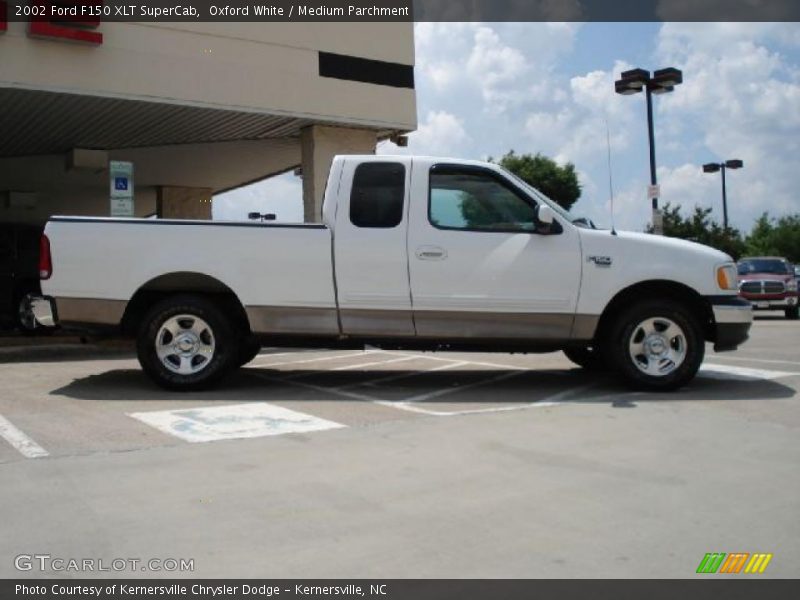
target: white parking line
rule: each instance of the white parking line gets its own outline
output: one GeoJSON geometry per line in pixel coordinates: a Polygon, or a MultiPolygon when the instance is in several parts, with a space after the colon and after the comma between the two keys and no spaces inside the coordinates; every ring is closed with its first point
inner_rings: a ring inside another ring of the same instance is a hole
{"type": "MultiPolygon", "coordinates": [[[[528,367],[491,362],[466,360],[464,363],[478,366],[491,367],[489,368],[508,370],[528,370],[528,367]]],[[[422,357],[432,360],[441,361],[446,361],[450,362],[460,360],[456,359],[448,358],[425,354],[422,357]]]]}
{"type": "Polygon", "coordinates": [[[800,365],[800,361],[793,361],[770,359],[761,359],[737,356],[719,355],[715,355],[714,359],[747,362],[752,362],[768,364],[781,364],[800,365]]]}
{"type": "Polygon", "coordinates": [[[316,385],[294,380],[290,378],[283,378],[271,376],[264,373],[256,372],[252,372],[251,374],[262,379],[272,382],[279,383],[287,383],[291,385],[325,393],[333,393],[344,397],[361,401],[373,402],[379,402],[376,398],[366,395],[335,388],[316,385]]]}
{"type": "Polygon", "coordinates": [[[409,356],[403,356],[403,357],[382,361],[376,361],[333,368],[331,371],[338,371],[355,370],[372,366],[391,364],[401,362],[412,360],[419,357],[409,356]]]}
{"type": "Polygon", "coordinates": [[[507,372],[488,378],[465,385],[457,386],[453,386],[414,396],[404,399],[403,402],[412,403],[422,402],[454,392],[461,391],[504,380],[521,375],[523,371],[507,372]]]}
{"type": "Polygon", "coordinates": [[[375,403],[401,410],[433,416],[444,417],[506,412],[536,408],[545,408],[559,406],[570,403],[569,397],[593,388],[594,384],[585,385],[561,391],[538,401],[514,405],[477,409],[471,409],[456,411],[438,411],[420,407],[405,401],[396,402],[386,401],[376,401],[375,403]]]}
{"type": "Polygon", "coordinates": [[[37,458],[49,456],[49,453],[28,436],[20,430],[4,417],[0,414],[0,436],[24,456],[28,458],[37,458]]]}
{"type": "Polygon", "coordinates": [[[252,363],[247,367],[252,368],[269,368],[279,366],[327,361],[377,353],[382,351],[374,350],[369,350],[365,351],[355,351],[344,354],[340,354],[335,356],[324,356],[320,358],[306,359],[288,361],[284,361],[268,363],[252,363]]]}
{"type": "Polygon", "coordinates": [[[380,361],[375,361],[367,363],[361,363],[354,365],[349,365],[328,369],[315,369],[308,371],[302,371],[298,372],[288,371],[288,375],[279,378],[283,381],[290,381],[309,377],[332,372],[337,371],[352,370],[368,366],[380,365],[403,361],[412,359],[408,357],[401,357],[403,358],[380,361]]]}
{"type": "MultiPolygon", "coordinates": [[[[420,370],[382,377],[344,386],[336,389],[344,389],[350,387],[355,387],[363,385],[374,387],[378,384],[387,382],[396,381],[401,379],[414,377],[429,373],[453,369],[470,364],[465,361],[455,361],[451,363],[428,369],[424,369],[420,370]]],[[[450,360],[448,359],[438,359],[441,360],[450,360]]]]}
{"type": "Polygon", "coordinates": [[[761,380],[771,380],[780,378],[800,375],[800,373],[759,369],[711,363],[704,363],[701,367],[699,375],[709,378],[744,381],[761,380]]]}

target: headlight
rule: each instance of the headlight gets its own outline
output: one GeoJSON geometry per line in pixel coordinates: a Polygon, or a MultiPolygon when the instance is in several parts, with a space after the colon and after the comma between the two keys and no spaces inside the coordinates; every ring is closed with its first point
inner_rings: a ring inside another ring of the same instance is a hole
{"type": "Polygon", "coordinates": [[[717,268],[716,277],[719,288],[723,290],[738,290],[738,280],[737,271],[735,265],[730,264],[724,265],[717,268]]]}
{"type": "Polygon", "coordinates": [[[792,279],[787,282],[786,287],[787,291],[796,292],[798,289],[798,283],[797,279],[792,279]]]}

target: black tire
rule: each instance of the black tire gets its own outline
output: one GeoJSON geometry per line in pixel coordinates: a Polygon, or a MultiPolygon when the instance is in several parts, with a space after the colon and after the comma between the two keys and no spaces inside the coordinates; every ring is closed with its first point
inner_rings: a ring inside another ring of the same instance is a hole
{"type": "Polygon", "coordinates": [[[793,320],[797,320],[800,316],[800,308],[796,306],[794,307],[790,307],[785,310],[785,315],[786,319],[793,320]]]}
{"type": "Polygon", "coordinates": [[[190,391],[207,389],[215,384],[235,366],[239,356],[239,342],[236,330],[220,308],[213,301],[201,296],[179,295],[167,298],[154,306],[143,318],[137,338],[137,352],[139,361],[146,374],[161,387],[174,391],[190,391]],[[165,349],[172,343],[179,344],[178,338],[165,329],[167,324],[176,325],[178,334],[188,339],[180,341],[188,346],[194,341],[196,349],[187,348],[185,353],[179,348],[163,360],[157,355],[156,344],[165,349]],[[186,373],[176,372],[185,367],[186,373]],[[197,334],[192,327],[203,331],[197,334]]]}
{"type": "Polygon", "coordinates": [[[639,303],[622,313],[612,326],[608,340],[609,358],[628,384],[635,388],[656,391],[670,391],[682,387],[694,378],[704,358],[705,346],[702,328],[690,309],[678,302],[670,300],[658,300],[639,303]],[[641,343],[642,353],[636,354],[636,348],[641,343]],[[670,332],[667,325],[675,328],[670,332]]]}
{"type": "Polygon", "coordinates": [[[249,335],[242,339],[239,346],[239,354],[237,362],[237,367],[241,367],[252,361],[259,353],[262,347],[260,341],[254,336],[249,335]]]}
{"type": "Polygon", "coordinates": [[[595,346],[585,346],[583,347],[569,347],[562,350],[568,359],[577,365],[589,371],[603,371],[609,369],[609,365],[603,354],[595,346]]]}

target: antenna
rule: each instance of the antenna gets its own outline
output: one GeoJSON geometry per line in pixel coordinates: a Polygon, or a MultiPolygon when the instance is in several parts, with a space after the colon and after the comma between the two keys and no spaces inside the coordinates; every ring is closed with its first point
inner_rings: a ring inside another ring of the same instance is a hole
{"type": "Polygon", "coordinates": [[[613,187],[612,164],[611,155],[610,134],[610,130],[607,115],[604,115],[604,119],[606,128],[607,148],[607,160],[609,184],[610,201],[611,223],[611,234],[616,236],[617,234],[614,222],[614,192],[613,187]]]}

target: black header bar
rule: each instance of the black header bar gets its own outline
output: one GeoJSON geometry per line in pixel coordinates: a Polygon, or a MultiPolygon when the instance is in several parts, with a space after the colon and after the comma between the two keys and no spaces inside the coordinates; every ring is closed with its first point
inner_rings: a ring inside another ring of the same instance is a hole
{"type": "Polygon", "coordinates": [[[0,580],[0,597],[6,600],[128,600],[169,598],[175,600],[237,600],[243,598],[258,600],[282,599],[347,600],[448,600],[501,598],[505,600],[561,600],[566,599],[617,600],[688,600],[714,598],[729,600],[782,600],[799,596],[800,580],[774,580],[753,578],[715,579],[710,575],[688,580],[388,580],[314,580],[204,580],[188,579],[132,580],[110,579],[94,580],[84,579],[0,580]]]}
{"type": "Polygon", "coordinates": [[[80,26],[94,19],[110,21],[171,22],[463,22],[475,21],[492,22],[637,22],[682,21],[705,22],[735,21],[744,22],[800,22],[800,2],[796,0],[453,0],[312,0],[308,1],[288,0],[252,0],[66,0],[0,0],[0,19],[5,5],[7,21],[25,21],[31,18],[67,22],[80,26]]]}

